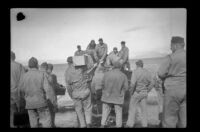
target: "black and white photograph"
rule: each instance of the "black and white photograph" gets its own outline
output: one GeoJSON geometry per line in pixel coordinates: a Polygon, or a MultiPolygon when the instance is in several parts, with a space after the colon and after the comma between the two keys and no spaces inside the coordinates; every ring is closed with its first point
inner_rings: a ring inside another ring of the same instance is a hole
{"type": "Polygon", "coordinates": [[[186,33],[187,23],[187,8],[11,8],[10,11],[10,122],[10,128],[187,128],[187,119],[186,61],[187,39],[186,33]]]}

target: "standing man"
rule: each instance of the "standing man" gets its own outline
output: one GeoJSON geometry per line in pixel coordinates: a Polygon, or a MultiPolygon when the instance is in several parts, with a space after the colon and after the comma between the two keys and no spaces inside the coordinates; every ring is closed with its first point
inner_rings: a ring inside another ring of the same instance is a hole
{"type": "Polygon", "coordinates": [[[77,47],[78,50],[74,53],[74,56],[81,56],[86,53],[82,50],[81,51],[81,46],[79,44],[77,47]]]}
{"type": "Polygon", "coordinates": [[[91,79],[87,72],[88,69],[86,65],[84,66],[73,66],[73,62],[72,57],[69,57],[67,60],[69,65],[65,73],[65,76],[66,86],[70,96],[74,102],[76,112],[80,123],[80,127],[91,127],[92,112],[91,95],[90,87],[89,85],[91,81],[91,79]]]}
{"type": "Polygon", "coordinates": [[[52,73],[53,67],[53,65],[51,64],[47,64],[47,69],[48,79],[53,89],[54,93],[55,104],[51,103],[49,105],[52,118],[52,124],[54,128],[55,126],[55,114],[57,111],[57,98],[56,89],[58,89],[60,87],[58,83],[57,84],[57,79],[56,75],[52,73]]]}
{"type": "Polygon", "coordinates": [[[26,104],[25,108],[29,111],[28,112],[30,123],[31,128],[33,128],[40,127],[40,122],[42,126],[41,127],[52,127],[52,126],[51,116],[48,104],[49,100],[52,101],[52,92],[53,92],[49,83],[47,75],[43,72],[38,70],[38,62],[36,58],[32,57],[29,61],[28,64],[29,68],[30,68],[28,72],[24,74],[19,86],[20,90],[19,92],[21,97],[23,97],[25,100],[26,104]]]}
{"type": "Polygon", "coordinates": [[[133,127],[135,123],[135,118],[137,106],[139,104],[141,108],[142,112],[142,127],[146,127],[148,126],[147,119],[147,111],[146,102],[148,94],[148,93],[152,88],[154,84],[154,82],[150,72],[143,68],[143,62],[142,60],[138,60],[136,63],[137,68],[134,71],[132,75],[131,82],[131,89],[130,87],[131,98],[129,106],[129,111],[128,120],[126,126],[129,127],[133,127]]]}
{"type": "Polygon", "coordinates": [[[99,39],[99,44],[96,45],[96,51],[99,63],[100,62],[101,62],[105,61],[107,54],[108,49],[107,44],[104,43],[102,38],[99,39]]]}
{"type": "Polygon", "coordinates": [[[121,60],[119,61],[122,63],[122,67],[125,71],[126,68],[130,71],[129,54],[129,50],[127,46],[126,48],[125,41],[122,41],[121,44],[121,50],[119,52],[119,56],[121,60]]]}
{"type": "Polygon", "coordinates": [[[186,127],[186,53],[184,49],[185,41],[184,43],[184,38],[178,36],[174,36],[171,40],[171,46],[172,54],[168,55],[166,59],[161,66],[158,72],[158,76],[163,80],[165,80],[164,84],[165,88],[164,97],[163,121],[162,123],[163,127],[171,128],[180,127],[186,127]]]}
{"type": "Polygon", "coordinates": [[[15,112],[19,112],[19,105],[20,101],[19,103],[18,91],[18,87],[20,80],[25,72],[25,68],[19,63],[15,61],[15,53],[11,51],[11,87],[10,91],[11,90],[10,111],[10,127],[15,127],[14,124],[14,114],[15,112]]]}
{"type": "Polygon", "coordinates": [[[116,127],[122,127],[122,106],[124,102],[124,98],[125,92],[128,88],[128,81],[126,75],[120,71],[121,65],[121,63],[119,62],[114,62],[114,69],[113,69],[110,71],[106,72],[103,78],[103,83],[102,96],[101,100],[103,103],[101,126],[101,127],[105,127],[106,123],[107,120],[111,110],[111,106],[109,105],[114,105],[116,116],[116,127]]]}

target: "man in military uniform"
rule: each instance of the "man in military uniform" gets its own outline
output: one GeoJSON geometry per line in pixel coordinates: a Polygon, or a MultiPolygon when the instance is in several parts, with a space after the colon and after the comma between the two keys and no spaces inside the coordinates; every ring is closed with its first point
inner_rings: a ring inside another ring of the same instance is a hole
{"type": "Polygon", "coordinates": [[[76,112],[80,123],[80,127],[91,127],[92,112],[91,93],[89,83],[90,85],[91,79],[87,72],[88,68],[85,64],[85,66],[73,66],[73,61],[72,57],[68,57],[67,61],[68,63],[68,68],[66,69],[65,76],[66,87],[70,96],[74,102],[76,112]]]}
{"type": "Polygon", "coordinates": [[[47,73],[49,83],[50,83],[53,93],[52,94],[53,97],[52,97],[54,101],[52,102],[49,101],[49,105],[51,116],[52,126],[55,127],[56,127],[55,124],[55,114],[57,110],[57,100],[56,89],[59,88],[59,84],[57,82],[57,78],[55,74],[52,74],[53,66],[52,64],[48,64],[45,62],[41,64],[40,70],[43,71],[46,75],[47,73]]]}
{"type": "Polygon", "coordinates": [[[14,125],[14,113],[19,112],[20,107],[19,105],[20,101],[19,103],[18,91],[18,87],[20,80],[25,72],[25,68],[19,63],[15,61],[15,53],[11,51],[11,98],[10,102],[11,100],[10,109],[10,127],[17,127],[15,126],[14,125]]]}
{"type": "Polygon", "coordinates": [[[103,40],[101,37],[99,40],[99,44],[95,45],[97,46],[95,47],[98,59],[98,63],[99,61],[100,63],[106,60],[108,49],[107,44],[103,42],[103,40]]]}
{"type": "Polygon", "coordinates": [[[28,61],[29,71],[25,73],[23,77],[20,81],[19,88],[20,97],[24,98],[25,100],[25,107],[28,111],[30,126],[33,128],[38,127],[52,127],[51,115],[50,112],[48,102],[53,102],[52,97],[53,97],[52,94],[53,92],[48,80],[47,74],[43,72],[38,70],[38,62],[36,58],[33,57],[28,61]]]}
{"type": "Polygon", "coordinates": [[[103,102],[103,106],[102,111],[103,109],[101,123],[101,127],[105,127],[106,123],[106,122],[111,111],[111,106],[114,105],[116,116],[116,127],[122,127],[122,108],[124,101],[124,99],[125,91],[128,90],[128,81],[126,75],[120,71],[121,65],[121,63],[117,61],[118,62],[114,62],[114,68],[111,70],[105,73],[105,74],[103,78],[103,85],[101,101],[103,102]]]}
{"type": "Polygon", "coordinates": [[[129,54],[129,50],[127,46],[125,45],[125,41],[122,41],[121,44],[121,50],[119,52],[120,62],[124,65],[122,67],[125,71],[126,68],[130,71],[129,54]]]}
{"type": "Polygon", "coordinates": [[[158,76],[163,80],[165,80],[164,84],[165,88],[164,97],[163,120],[162,123],[163,127],[168,127],[172,128],[179,127],[186,127],[186,53],[184,49],[185,44],[184,39],[184,38],[178,36],[174,36],[171,40],[171,46],[172,54],[168,55],[165,59],[158,72],[158,76]]]}
{"type": "Polygon", "coordinates": [[[143,68],[143,61],[141,60],[136,61],[136,63],[137,68],[133,71],[133,73],[131,79],[131,86],[130,88],[131,98],[129,106],[129,111],[128,120],[126,124],[126,127],[133,127],[135,123],[135,118],[137,106],[139,104],[141,108],[142,112],[142,127],[146,127],[148,126],[147,119],[147,111],[146,102],[148,94],[148,93],[152,88],[154,84],[154,81],[152,77],[150,72],[147,70],[143,68]]]}

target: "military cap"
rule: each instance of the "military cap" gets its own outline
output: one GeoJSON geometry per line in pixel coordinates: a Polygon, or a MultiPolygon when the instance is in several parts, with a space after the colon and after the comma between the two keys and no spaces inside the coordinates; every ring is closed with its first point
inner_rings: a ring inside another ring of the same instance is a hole
{"type": "Polygon", "coordinates": [[[31,57],[29,60],[28,64],[29,68],[37,68],[38,66],[38,61],[35,57],[31,57]]]}
{"type": "Polygon", "coordinates": [[[101,38],[99,38],[99,41],[103,41],[103,39],[101,38]]]}
{"type": "Polygon", "coordinates": [[[125,41],[121,41],[121,44],[125,44],[125,41]]]}
{"type": "Polygon", "coordinates": [[[67,59],[68,64],[69,63],[73,63],[73,59],[72,56],[69,56],[67,59]]]}
{"type": "Polygon", "coordinates": [[[48,67],[48,66],[47,62],[43,62],[41,65],[41,67],[47,69],[48,67]]]}
{"type": "Polygon", "coordinates": [[[117,50],[117,47],[114,47],[113,50],[117,50]]]}
{"type": "Polygon", "coordinates": [[[137,66],[143,67],[143,61],[141,60],[137,60],[136,63],[137,66]]]}

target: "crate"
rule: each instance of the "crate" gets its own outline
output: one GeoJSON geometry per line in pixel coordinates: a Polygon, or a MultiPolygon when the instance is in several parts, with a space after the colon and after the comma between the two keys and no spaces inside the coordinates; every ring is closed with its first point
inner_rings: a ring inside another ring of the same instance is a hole
{"type": "Polygon", "coordinates": [[[86,65],[88,61],[88,57],[85,55],[81,55],[83,56],[74,56],[73,58],[73,62],[74,66],[82,66],[86,65]]]}

